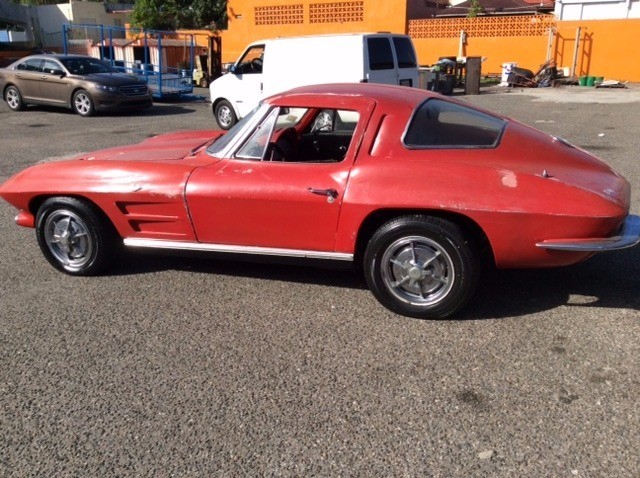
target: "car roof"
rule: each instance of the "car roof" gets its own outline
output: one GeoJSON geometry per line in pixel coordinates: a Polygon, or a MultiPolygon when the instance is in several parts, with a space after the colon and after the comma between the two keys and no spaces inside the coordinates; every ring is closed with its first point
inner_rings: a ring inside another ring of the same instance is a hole
{"type": "Polygon", "coordinates": [[[368,83],[337,83],[335,84],[328,84],[304,86],[295,88],[275,95],[270,97],[268,101],[277,101],[284,97],[299,96],[323,96],[327,95],[347,97],[356,97],[367,98],[380,103],[386,103],[405,104],[410,107],[414,107],[431,97],[440,97],[440,95],[418,88],[406,87],[391,85],[368,83]]]}
{"type": "Polygon", "coordinates": [[[340,38],[358,38],[372,36],[390,36],[394,37],[405,36],[409,36],[401,33],[394,33],[387,31],[379,31],[377,32],[371,31],[365,32],[354,32],[338,33],[316,34],[308,35],[286,36],[271,37],[253,41],[249,45],[256,45],[268,42],[283,41],[289,42],[304,39],[340,38]]]}
{"type": "Polygon", "coordinates": [[[90,58],[98,60],[100,59],[86,55],[74,54],[64,54],[46,53],[41,54],[36,54],[27,56],[20,59],[17,61],[21,61],[33,58],[42,59],[61,59],[65,58],[74,59],[85,59],[90,58]]]}

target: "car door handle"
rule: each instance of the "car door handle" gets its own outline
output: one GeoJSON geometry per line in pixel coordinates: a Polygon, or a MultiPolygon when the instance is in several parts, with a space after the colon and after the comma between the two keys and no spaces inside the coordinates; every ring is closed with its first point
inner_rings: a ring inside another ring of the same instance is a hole
{"type": "Polygon", "coordinates": [[[323,195],[334,199],[338,197],[338,192],[334,189],[318,189],[310,187],[306,188],[310,193],[318,195],[323,195]]]}

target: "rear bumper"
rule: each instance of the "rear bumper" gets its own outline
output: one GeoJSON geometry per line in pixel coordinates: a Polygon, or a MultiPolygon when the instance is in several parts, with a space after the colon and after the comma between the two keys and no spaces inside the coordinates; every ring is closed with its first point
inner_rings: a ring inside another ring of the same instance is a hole
{"type": "Polygon", "coordinates": [[[634,215],[628,215],[625,220],[618,234],[614,236],[603,238],[570,239],[550,240],[546,240],[536,244],[536,247],[553,250],[583,252],[597,252],[615,250],[627,248],[637,245],[640,241],[640,216],[634,215]]]}

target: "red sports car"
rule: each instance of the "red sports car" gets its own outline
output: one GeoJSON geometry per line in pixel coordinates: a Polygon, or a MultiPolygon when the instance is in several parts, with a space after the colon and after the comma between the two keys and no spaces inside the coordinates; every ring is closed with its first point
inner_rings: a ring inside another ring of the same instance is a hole
{"type": "Polygon", "coordinates": [[[72,275],[98,275],[116,260],[121,247],[276,256],[350,262],[362,268],[370,289],[383,305],[400,314],[422,318],[445,318],[459,311],[475,291],[481,267],[488,259],[500,268],[549,267],[578,263],[598,251],[626,248],[639,243],[640,217],[629,215],[630,183],[594,157],[568,143],[517,122],[435,94],[416,89],[368,84],[308,86],[271,97],[225,134],[218,131],[190,131],[157,136],[138,144],[85,154],[74,160],[35,165],[0,185],[0,195],[19,210],[16,223],[36,229],[37,240],[46,258],[57,268],[72,275]]]}

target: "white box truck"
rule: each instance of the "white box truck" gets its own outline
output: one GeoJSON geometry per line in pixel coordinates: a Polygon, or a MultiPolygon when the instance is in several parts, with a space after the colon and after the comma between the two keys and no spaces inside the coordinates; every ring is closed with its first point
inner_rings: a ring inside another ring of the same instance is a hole
{"type": "Polygon", "coordinates": [[[229,68],[228,73],[213,81],[209,86],[213,114],[220,128],[228,129],[259,104],[262,98],[299,86],[327,83],[366,82],[411,86],[418,86],[418,70],[416,53],[411,39],[406,35],[386,33],[358,33],[269,39],[251,43],[237,61],[229,68]]]}

